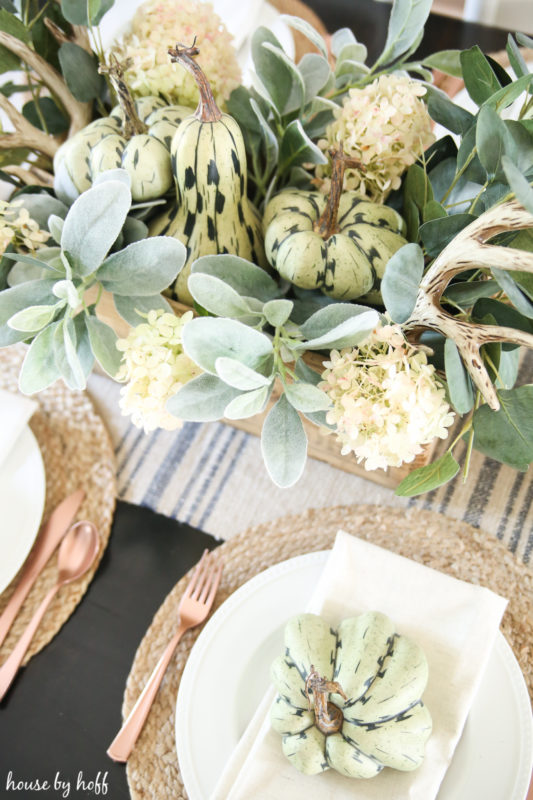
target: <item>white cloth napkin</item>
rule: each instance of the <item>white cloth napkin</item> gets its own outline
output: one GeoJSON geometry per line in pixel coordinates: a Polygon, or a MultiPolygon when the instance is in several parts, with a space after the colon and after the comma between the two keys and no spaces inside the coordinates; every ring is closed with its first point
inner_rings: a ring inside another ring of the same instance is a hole
{"type": "Polygon", "coordinates": [[[370,780],[348,779],[331,770],[316,776],[302,776],[281,753],[281,736],[270,729],[268,714],[275,692],[269,691],[232,756],[210,800],[362,800],[434,800],[454,752],[492,648],[507,601],[486,589],[460,581],[340,531],[308,608],[311,612],[320,614],[334,626],[344,618],[371,610],[382,611],[395,622],[397,631],[414,639],[424,650],[429,666],[429,680],[423,698],[433,718],[433,732],[426,746],[426,756],[421,768],[409,773],[386,769],[370,780]]]}
{"type": "Polygon", "coordinates": [[[20,434],[30,418],[39,405],[35,401],[22,395],[0,390],[0,468],[8,456],[20,434]]]}

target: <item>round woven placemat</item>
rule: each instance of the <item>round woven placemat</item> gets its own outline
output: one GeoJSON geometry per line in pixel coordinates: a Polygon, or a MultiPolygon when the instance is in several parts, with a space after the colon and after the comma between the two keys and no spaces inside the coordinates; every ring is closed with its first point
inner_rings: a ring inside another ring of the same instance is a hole
{"type": "MultiPolygon", "coordinates": [[[[90,519],[99,530],[101,546],[97,560],[91,569],[79,580],[62,588],[50,606],[33,640],[25,659],[24,664],[51,640],[70,616],[83,596],[95,573],[109,537],[116,496],[115,469],[113,448],[105,426],[86,393],[70,390],[60,381],[33,397],[40,405],[30,420],[30,426],[39,444],[46,475],[46,499],[43,520],[67,496],[78,488],[84,489],[85,497],[76,519],[90,519]]],[[[4,661],[45,595],[57,580],[57,558],[54,554],[32,588],[0,649],[0,664],[4,661]]],[[[25,351],[24,347],[16,346],[0,350],[0,389],[17,392],[18,376],[25,351]]],[[[7,603],[17,581],[16,576],[11,584],[0,596],[0,614],[7,603]]]]}
{"type": "MultiPolygon", "coordinates": [[[[533,698],[533,573],[519,561],[496,539],[466,524],[429,511],[396,509],[364,505],[311,510],[301,515],[289,516],[255,527],[223,544],[220,549],[225,562],[224,573],[215,608],[223,602],[242,584],[271,565],[303,553],[332,548],[338,528],[460,579],[485,586],[511,599],[501,629],[514,650],[533,698]]],[[[177,692],[186,660],[201,629],[196,629],[186,633],[169,668],[144,729],[128,762],[127,777],[133,800],[184,800],[188,797],[181,780],[174,742],[174,721],[177,692]]],[[[127,682],[123,707],[124,717],[128,714],[164,648],[177,627],[177,610],[181,596],[190,578],[190,574],[181,579],[164,601],[139,647],[127,682]]]]}

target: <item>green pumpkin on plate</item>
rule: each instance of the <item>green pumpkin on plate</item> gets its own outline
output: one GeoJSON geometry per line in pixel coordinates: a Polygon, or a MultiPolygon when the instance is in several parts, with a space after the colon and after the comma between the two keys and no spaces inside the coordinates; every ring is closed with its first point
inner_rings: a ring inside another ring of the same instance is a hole
{"type": "Polygon", "coordinates": [[[289,760],[301,773],[312,775],[333,769],[345,776],[355,778],[372,778],[388,767],[403,771],[411,771],[419,767],[424,758],[424,748],[432,729],[431,715],[421,699],[428,679],[428,667],[424,653],[417,644],[405,636],[398,634],[389,618],[378,612],[368,612],[356,617],[343,620],[336,631],[321,617],[311,614],[303,614],[289,621],[285,630],[285,654],[277,658],[272,665],[271,676],[278,695],[271,711],[272,728],[282,735],[282,750],[289,760]]]}

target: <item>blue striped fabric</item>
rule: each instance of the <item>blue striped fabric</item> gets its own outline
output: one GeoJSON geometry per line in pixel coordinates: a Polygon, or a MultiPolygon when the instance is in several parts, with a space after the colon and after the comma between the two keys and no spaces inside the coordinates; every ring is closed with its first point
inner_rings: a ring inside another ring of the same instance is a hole
{"type": "MultiPolygon", "coordinates": [[[[520,473],[473,452],[467,484],[459,475],[450,483],[434,491],[410,500],[396,497],[392,491],[366,480],[310,459],[300,482],[290,490],[280,490],[272,484],[262,463],[259,439],[220,423],[187,423],[175,432],[159,430],[146,435],[130,424],[128,419],[120,415],[118,404],[119,387],[106,379],[93,375],[89,387],[108,427],[116,448],[119,496],[127,501],[147,506],[225,539],[251,526],[291,513],[300,513],[310,508],[367,503],[415,507],[434,510],[469,523],[504,541],[512,552],[528,564],[533,557],[533,481],[530,473],[520,473]]],[[[465,445],[460,443],[457,454],[461,462],[464,456],[465,445]]]]}

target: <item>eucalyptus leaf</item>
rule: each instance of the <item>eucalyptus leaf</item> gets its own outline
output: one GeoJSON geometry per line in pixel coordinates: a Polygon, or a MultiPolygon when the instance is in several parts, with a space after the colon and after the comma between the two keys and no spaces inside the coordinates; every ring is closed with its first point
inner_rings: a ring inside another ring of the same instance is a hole
{"type": "Polygon", "coordinates": [[[456,134],[464,135],[474,122],[474,116],[468,111],[460,106],[455,104],[446,94],[436,87],[431,86],[427,88],[428,106],[428,111],[432,119],[446,128],[456,134]]]}
{"type": "MultiPolygon", "coordinates": [[[[131,195],[128,189],[122,182],[114,180],[102,183],[87,190],[75,200],[65,220],[61,240],[62,249],[68,254],[75,272],[81,276],[90,275],[101,265],[119,234],[127,216],[131,202],[131,195]]],[[[155,292],[153,287],[151,293],[155,292]]]]}
{"type": "Polygon", "coordinates": [[[269,387],[265,386],[240,395],[232,400],[227,406],[224,413],[225,418],[233,420],[249,418],[263,411],[270,395],[269,387]]]}
{"type": "Polygon", "coordinates": [[[29,101],[23,106],[22,111],[24,117],[34,126],[49,133],[54,135],[63,133],[69,128],[69,119],[51,97],[44,96],[38,99],[29,101]]]}
{"type": "MultiPolygon", "coordinates": [[[[473,321],[478,321],[490,315],[499,325],[512,328],[526,332],[533,335],[533,320],[522,314],[506,302],[502,302],[490,297],[477,299],[472,312],[473,321]]],[[[504,342],[502,346],[504,350],[516,346],[504,342]]]]}
{"type": "Polygon", "coordinates": [[[270,376],[266,376],[252,369],[234,358],[224,357],[216,358],[215,367],[218,377],[230,386],[243,391],[249,391],[269,386],[272,381],[270,376]]]}
{"type": "Polygon", "coordinates": [[[112,377],[115,377],[120,367],[122,358],[122,354],[116,347],[117,336],[112,328],[93,316],[86,316],[86,322],[91,348],[97,361],[105,372],[112,377]]]}
{"type": "Polygon", "coordinates": [[[460,57],[464,81],[468,93],[474,102],[480,106],[493,95],[501,89],[501,85],[486,58],[479,47],[476,45],[469,49],[462,51],[460,57]]]}
{"type": "Polygon", "coordinates": [[[103,287],[114,294],[123,295],[150,296],[165,289],[171,285],[185,263],[186,257],[186,248],[179,240],[168,236],[157,236],[132,243],[122,250],[109,256],[99,268],[96,275],[103,287]]]}
{"type": "Polygon", "coordinates": [[[528,180],[524,177],[520,171],[505,154],[502,159],[502,166],[510,186],[516,197],[523,206],[531,213],[533,213],[533,189],[528,180]]]}
{"type": "Polygon", "coordinates": [[[274,483],[281,488],[287,488],[295,484],[301,476],[306,463],[307,453],[307,439],[302,422],[298,414],[283,394],[268,414],[264,423],[261,436],[261,448],[267,470],[274,483]]]}
{"type": "Polygon", "coordinates": [[[192,263],[191,274],[204,273],[218,278],[226,283],[242,296],[249,296],[265,302],[279,296],[279,290],[275,281],[270,277],[266,271],[250,262],[237,256],[229,254],[203,256],[192,263]]]}
{"type": "Polygon", "coordinates": [[[475,220],[475,216],[468,214],[455,214],[455,215],[433,220],[423,224],[420,229],[420,235],[425,248],[429,256],[433,258],[437,257],[444,248],[453,240],[455,236],[469,224],[475,220]]]}
{"type": "Polygon", "coordinates": [[[508,37],[506,48],[510,63],[517,78],[523,77],[525,75],[530,74],[525,60],[515,40],[510,33],[508,37]]]}
{"type": "Polygon", "coordinates": [[[132,326],[136,326],[140,324],[144,321],[144,317],[149,311],[160,309],[166,312],[173,313],[172,307],[161,294],[154,295],[135,296],[119,295],[113,295],[114,304],[119,315],[132,326]]]}
{"type": "Polygon", "coordinates": [[[188,280],[188,288],[195,301],[203,308],[214,315],[221,317],[227,317],[235,319],[250,314],[251,310],[248,304],[233,288],[217,277],[203,273],[196,272],[191,274],[188,280]]]}
{"type": "Polygon", "coordinates": [[[105,85],[104,77],[98,72],[98,62],[95,56],[73,42],[66,41],[62,44],[58,51],[58,58],[65,81],[72,95],[80,102],[89,102],[97,98],[105,85]]]}
{"type": "Polygon", "coordinates": [[[328,410],[331,406],[331,402],[327,394],[312,384],[299,381],[286,384],[284,388],[285,393],[289,402],[296,410],[308,413],[328,410]]]}
{"type": "Polygon", "coordinates": [[[489,106],[483,106],[480,110],[476,127],[476,144],[478,156],[490,179],[494,177],[499,170],[504,152],[506,133],[505,125],[496,112],[489,106]]]}
{"type": "Polygon", "coordinates": [[[206,372],[216,375],[216,362],[219,357],[226,357],[235,359],[257,371],[262,371],[272,357],[273,350],[271,340],[265,335],[235,320],[203,317],[191,320],[184,328],[182,334],[183,347],[187,355],[206,372]]]}
{"type": "Polygon", "coordinates": [[[451,480],[458,473],[460,466],[450,452],[446,452],[442,457],[427,465],[414,470],[405,478],[400,483],[395,492],[396,496],[411,497],[416,496],[435,489],[451,480]]]}
{"type": "Polygon", "coordinates": [[[516,36],[517,41],[521,46],[533,49],[533,38],[530,37],[523,33],[519,32],[516,36]]]}
{"type": "Polygon", "coordinates": [[[299,17],[286,14],[282,14],[280,20],[295,30],[296,30],[303,34],[321,53],[323,57],[327,60],[328,56],[328,52],[326,43],[323,38],[314,27],[304,20],[299,17]]]}
{"type": "Polygon", "coordinates": [[[279,171],[282,172],[286,171],[292,167],[308,163],[319,164],[327,164],[327,158],[317,145],[308,137],[304,130],[300,120],[293,120],[286,128],[281,141],[280,148],[280,162],[279,171]]]}
{"type": "Polygon", "coordinates": [[[268,323],[275,328],[283,326],[289,318],[292,312],[294,305],[293,301],[286,299],[275,299],[266,303],[263,307],[263,312],[268,323]]]}
{"type": "Polygon", "coordinates": [[[533,399],[533,385],[525,385],[514,389],[499,391],[500,409],[494,412],[485,404],[474,412],[473,422],[475,447],[486,455],[519,470],[526,470],[533,459],[533,418],[531,414],[533,399]]]}
{"type": "Polygon", "coordinates": [[[394,321],[398,323],[403,323],[409,318],[415,306],[417,296],[424,269],[424,257],[422,249],[416,243],[408,243],[395,252],[388,262],[381,284],[381,292],[385,306],[394,321]]]}
{"type": "Polygon", "coordinates": [[[35,338],[25,356],[19,375],[19,390],[24,394],[30,395],[43,390],[56,381],[61,375],[55,360],[53,343],[56,330],[61,323],[59,321],[45,327],[35,338]]]}
{"type": "Polygon", "coordinates": [[[6,9],[2,8],[0,10],[0,30],[14,37],[27,44],[30,44],[30,36],[28,31],[21,19],[13,13],[9,13],[6,9]]]}
{"type": "Polygon", "coordinates": [[[462,415],[468,413],[474,405],[474,389],[469,375],[463,363],[456,344],[452,339],[446,339],[444,351],[445,357],[445,367],[449,398],[455,410],[462,415]]]}
{"type": "Polygon", "coordinates": [[[491,271],[499,286],[504,291],[511,302],[519,312],[529,318],[533,319],[533,304],[507,271],[498,269],[493,267],[491,271]]]}
{"type": "Polygon", "coordinates": [[[533,79],[533,75],[527,75],[503,87],[490,96],[485,102],[486,105],[489,105],[501,111],[513,103],[520,95],[529,90],[533,79]]]}
{"type": "Polygon", "coordinates": [[[426,66],[457,78],[462,78],[462,69],[460,56],[461,50],[445,50],[437,52],[423,59],[422,63],[426,66]]]}
{"type": "Polygon", "coordinates": [[[496,384],[499,388],[510,389],[515,385],[519,372],[521,352],[519,346],[512,349],[506,350],[502,347],[500,358],[500,362],[498,368],[498,377],[496,384]]]}
{"type": "Polygon", "coordinates": [[[182,420],[187,421],[206,422],[219,420],[223,417],[226,408],[232,400],[240,395],[240,391],[229,386],[216,376],[208,374],[201,374],[181,387],[177,393],[167,401],[167,411],[182,420]]]}
{"type": "Polygon", "coordinates": [[[448,299],[465,309],[471,307],[479,298],[486,297],[491,297],[497,290],[497,285],[495,281],[490,280],[470,281],[460,281],[450,285],[444,290],[444,302],[448,299]]]}
{"type": "Polygon", "coordinates": [[[114,4],[114,0],[62,0],[61,5],[62,13],[66,20],[72,24],[85,26],[98,25],[104,15],[114,4]]]}

